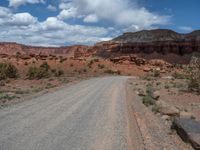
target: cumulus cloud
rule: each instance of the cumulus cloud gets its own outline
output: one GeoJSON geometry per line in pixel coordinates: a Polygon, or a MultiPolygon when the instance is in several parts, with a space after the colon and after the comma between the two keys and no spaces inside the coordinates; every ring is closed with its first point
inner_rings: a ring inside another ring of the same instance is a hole
{"type": "Polygon", "coordinates": [[[47,8],[49,10],[54,12],[58,10],[57,9],[56,7],[52,5],[48,5],[47,8]]]}
{"type": "Polygon", "coordinates": [[[33,4],[40,3],[45,3],[45,0],[8,0],[9,2],[9,6],[12,7],[16,8],[22,5],[25,5],[27,3],[33,4]]]}
{"type": "Polygon", "coordinates": [[[11,15],[11,11],[7,8],[3,7],[0,7],[0,18],[5,18],[11,15]]]}
{"type": "Polygon", "coordinates": [[[73,7],[72,7],[68,9],[63,9],[58,16],[58,18],[63,19],[61,20],[66,20],[70,18],[78,17],[77,13],[77,9],[73,7]]]}
{"type": "Polygon", "coordinates": [[[10,18],[9,18],[7,22],[6,20],[6,24],[9,25],[23,26],[27,26],[33,24],[37,22],[37,18],[34,17],[30,14],[26,12],[27,13],[19,13],[15,14],[10,18]]]}
{"type": "Polygon", "coordinates": [[[90,23],[94,22],[98,22],[98,17],[94,14],[89,14],[89,15],[85,17],[83,21],[86,22],[90,23]]]}
{"type": "MultiPolygon", "coordinates": [[[[46,5],[46,9],[50,11],[56,11],[60,10],[60,13],[56,16],[51,16],[42,21],[28,12],[13,13],[10,9],[4,7],[0,7],[0,41],[13,41],[25,44],[37,45],[50,46],[57,46],[69,44],[92,44],[96,42],[101,41],[110,40],[112,37],[117,36],[123,32],[128,31],[133,31],[145,29],[149,29],[153,28],[158,25],[168,23],[170,18],[168,16],[164,16],[151,12],[147,9],[137,5],[137,0],[59,0],[60,4],[56,7],[52,5],[46,5]],[[93,25],[87,25],[91,23],[93,25]],[[98,26],[97,21],[99,24],[98,26]]],[[[9,0],[9,7],[13,7],[16,8],[22,5],[28,4],[44,3],[48,0],[9,0]]]]}
{"type": "Polygon", "coordinates": [[[66,23],[60,20],[59,20],[55,17],[50,17],[48,18],[43,22],[41,24],[43,28],[43,29],[48,31],[49,30],[61,30],[65,28],[66,27],[66,23]]]}
{"type": "Polygon", "coordinates": [[[93,20],[90,22],[100,20],[105,20],[109,22],[111,22],[115,25],[120,26],[137,26],[140,28],[148,28],[154,25],[156,25],[165,24],[169,22],[169,16],[164,16],[151,12],[144,8],[137,5],[136,0],[130,1],[132,0],[78,0],[74,0],[70,2],[63,2],[59,5],[62,10],[59,16],[62,16],[63,12],[68,12],[66,16],[67,16],[68,20],[70,18],[74,18],[78,16],[82,15],[84,21],[93,20]],[[77,11],[70,11],[71,7],[72,9],[77,11]],[[69,15],[69,12],[73,13],[73,15],[69,15]],[[93,16],[89,15],[92,14],[93,16]]]}
{"type": "Polygon", "coordinates": [[[72,7],[70,2],[61,2],[59,5],[59,9],[70,9],[68,8],[72,7]]]}
{"type": "Polygon", "coordinates": [[[65,22],[56,17],[49,17],[45,20],[40,22],[37,18],[26,12],[13,14],[10,10],[2,7],[2,9],[0,6],[0,13],[2,17],[3,15],[2,19],[0,16],[0,41],[2,41],[13,42],[13,41],[25,44],[33,45],[50,46],[57,46],[69,44],[91,44],[101,40],[102,39],[106,38],[108,35],[109,29],[103,28],[105,27],[100,27],[80,25],[72,25],[65,22]],[[5,12],[9,12],[7,16],[6,17],[5,12]]]}

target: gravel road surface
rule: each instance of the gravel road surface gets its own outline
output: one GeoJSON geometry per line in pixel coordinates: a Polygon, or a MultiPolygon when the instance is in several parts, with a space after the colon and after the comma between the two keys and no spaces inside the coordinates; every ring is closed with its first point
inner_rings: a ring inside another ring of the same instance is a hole
{"type": "MultiPolygon", "coordinates": [[[[45,95],[8,107],[0,109],[0,150],[121,150],[134,149],[135,146],[133,145],[130,134],[131,134],[129,118],[126,99],[125,83],[128,77],[105,77],[103,78],[95,78],[84,81],[45,95]]],[[[137,137],[138,135],[133,136],[137,137]]]]}

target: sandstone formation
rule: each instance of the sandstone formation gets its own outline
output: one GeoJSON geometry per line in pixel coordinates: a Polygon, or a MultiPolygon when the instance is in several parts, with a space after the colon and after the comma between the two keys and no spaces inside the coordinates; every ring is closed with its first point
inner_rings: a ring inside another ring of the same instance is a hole
{"type": "Polygon", "coordinates": [[[191,57],[191,54],[195,52],[200,52],[200,31],[195,31],[189,34],[180,34],[170,30],[164,30],[158,29],[160,30],[146,30],[133,33],[126,33],[110,41],[106,42],[97,43],[96,46],[100,49],[102,49],[97,52],[97,55],[105,57],[117,56],[133,54],[136,54],[142,57],[149,58],[159,58],[169,60],[170,63],[176,63],[176,61],[182,63],[188,63],[191,57]],[[186,61],[177,60],[181,58],[182,58],[186,61]],[[168,57],[172,57],[170,58],[168,59],[168,57]]]}
{"type": "MultiPolygon", "coordinates": [[[[180,34],[170,30],[145,30],[133,33],[126,33],[110,41],[98,43],[93,46],[88,46],[80,45],[60,47],[40,47],[30,46],[14,43],[0,43],[0,58],[7,58],[10,56],[15,56],[19,57],[23,59],[28,59],[31,57],[37,57],[43,60],[46,60],[48,56],[52,59],[57,58],[57,56],[61,56],[71,58],[81,58],[93,56],[103,57],[101,58],[109,59],[115,63],[123,63],[127,64],[127,62],[134,63],[138,65],[142,65],[146,64],[147,60],[158,59],[162,59],[170,63],[189,63],[190,60],[194,52],[195,53],[200,52],[200,31],[195,31],[191,33],[187,34],[180,34]]],[[[158,61],[157,64],[161,64],[158,61]]]]}

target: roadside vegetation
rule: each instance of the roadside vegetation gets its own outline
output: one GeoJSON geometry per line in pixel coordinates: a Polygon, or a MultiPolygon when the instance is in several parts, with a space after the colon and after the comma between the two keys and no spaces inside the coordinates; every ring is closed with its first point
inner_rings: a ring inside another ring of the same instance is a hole
{"type": "Polygon", "coordinates": [[[59,69],[60,70],[53,69],[52,70],[47,62],[44,62],[43,64],[38,67],[33,66],[32,68],[32,66],[28,69],[28,73],[27,74],[28,78],[32,80],[33,79],[38,79],[47,78],[52,76],[59,77],[63,75],[64,73],[64,71],[59,69]]]}
{"type": "Polygon", "coordinates": [[[4,62],[5,63],[0,63],[0,80],[4,80],[10,78],[17,78],[17,73],[18,71],[16,67],[10,63],[4,62]]]}
{"type": "Polygon", "coordinates": [[[193,60],[193,62],[191,62],[191,65],[189,71],[190,76],[189,83],[188,87],[190,91],[193,91],[198,93],[199,95],[200,93],[200,55],[199,57],[195,57],[193,60]]]}

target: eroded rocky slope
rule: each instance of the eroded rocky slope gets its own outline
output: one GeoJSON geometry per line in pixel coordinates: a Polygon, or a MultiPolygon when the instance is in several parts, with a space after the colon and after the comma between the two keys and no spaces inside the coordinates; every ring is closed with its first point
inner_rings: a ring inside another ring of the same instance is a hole
{"type": "Polygon", "coordinates": [[[157,30],[145,30],[133,33],[126,33],[110,41],[98,43],[93,46],[86,46],[80,45],[61,47],[36,47],[23,45],[15,43],[0,43],[0,53],[1,57],[6,57],[12,55],[20,54],[25,55],[24,57],[35,55],[41,55],[45,56],[54,55],[61,55],[67,57],[73,57],[77,58],[84,57],[97,56],[105,58],[114,58],[123,56],[129,56],[135,53],[139,57],[147,59],[163,59],[171,63],[187,63],[190,61],[192,54],[200,52],[200,30],[187,34],[180,34],[170,30],[159,29],[157,30]]]}

